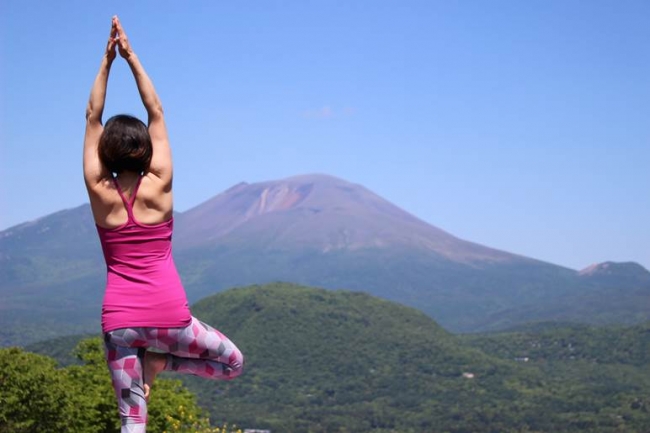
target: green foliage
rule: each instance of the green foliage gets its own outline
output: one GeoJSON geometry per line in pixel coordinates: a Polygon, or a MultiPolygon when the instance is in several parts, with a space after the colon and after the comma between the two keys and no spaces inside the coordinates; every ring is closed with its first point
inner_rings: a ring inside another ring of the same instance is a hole
{"type": "Polygon", "coordinates": [[[612,326],[608,327],[592,327],[584,325],[570,325],[556,326],[548,323],[528,325],[508,332],[493,334],[464,335],[462,339],[472,346],[504,359],[529,358],[529,362],[582,361],[601,364],[623,364],[641,367],[650,365],[650,322],[629,327],[612,326]]]}
{"type": "Polygon", "coordinates": [[[25,352],[17,348],[0,349],[0,432],[5,433],[65,431],[83,431],[84,413],[78,393],[71,390],[67,375],[61,373],[57,370],[55,361],[46,357],[25,352]]]}
{"type": "MultiPolygon", "coordinates": [[[[570,357],[561,356],[558,367],[517,362],[510,356],[500,357],[480,346],[470,347],[471,341],[448,333],[419,311],[359,293],[328,291],[280,283],[235,289],[205,299],[193,306],[194,314],[221,330],[235,341],[246,357],[246,372],[235,381],[217,384],[188,377],[183,380],[218,422],[223,417],[240,425],[295,433],[330,432],[421,432],[425,431],[468,432],[644,432],[650,423],[649,405],[650,383],[647,359],[636,354],[648,347],[638,341],[643,333],[633,331],[625,338],[629,351],[606,355],[613,360],[630,358],[628,365],[602,365],[586,360],[573,368],[570,357]],[[472,379],[462,373],[473,373],[472,379]]],[[[605,342],[621,332],[614,330],[603,338],[599,351],[606,351],[605,342]]],[[[549,331],[563,337],[566,331],[561,328],[549,331]]],[[[490,339],[492,335],[474,337],[490,339]]],[[[584,338],[586,344],[594,335],[584,338]]]]}
{"type": "Polygon", "coordinates": [[[555,325],[551,323],[533,324],[505,333],[462,336],[464,343],[497,357],[519,363],[525,371],[534,372],[542,377],[544,394],[539,395],[539,403],[558,423],[563,422],[565,431],[624,432],[650,432],[650,338],[650,322],[636,326],[596,328],[582,325],[555,325]]]}
{"type": "MultiPolygon", "coordinates": [[[[231,382],[214,382],[187,376],[178,376],[196,395],[215,423],[233,422],[243,427],[271,429],[274,433],[359,432],[391,433],[460,432],[648,433],[650,424],[650,323],[626,328],[617,327],[599,328],[573,325],[537,324],[505,333],[459,336],[450,334],[419,311],[359,293],[329,291],[279,283],[235,289],[207,298],[193,306],[193,314],[224,332],[241,348],[247,360],[244,375],[231,382]]],[[[84,341],[77,350],[83,364],[58,370],[47,358],[35,356],[49,366],[47,376],[56,387],[51,373],[71,375],[84,391],[80,392],[88,421],[80,431],[110,432],[118,417],[99,338],[84,341]]],[[[195,400],[177,381],[159,380],[153,390],[149,431],[221,433],[237,430],[211,427],[196,406],[195,400]]],[[[70,339],[52,341],[57,356],[73,344],[70,339]]],[[[63,404],[74,396],[60,395],[56,404],[63,404]]],[[[20,373],[29,377],[33,372],[20,373]]]]}
{"type": "MultiPolygon", "coordinates": [[[[114,433],[119,431],[120,425],[114,393],[104,358],[103,346],[100,338],[81,340],[75,352],[83,364],[58,369],[54,360],[44,356],[26,352],[17,348],[0,349],[0,433],[50,433],[56,431],[82,433],[114,433]]],[[[149,406],[149,432],[173,431],[174,426],[209,426],[208,422],[197,405],[194,396],[179,381],[160,378],[154,386],[149,406]]]]}

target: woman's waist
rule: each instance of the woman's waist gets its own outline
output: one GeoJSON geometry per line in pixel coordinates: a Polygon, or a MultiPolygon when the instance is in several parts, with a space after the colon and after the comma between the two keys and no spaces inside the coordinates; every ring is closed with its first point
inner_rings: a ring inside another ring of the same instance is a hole
{"type": "Polygon", "coordinates": [[[179,279],[174,279],[158,280],[152,279],[145,281],[130,280],[119,278],[108,278],[103,301],[104,306],[111,305],[124,307],[128,305],[135,306],[157,306],[162,308],[172,305],[187,305],[187,299],[186,293],[179,279]]]}
{"type": "Polygon", "coordinates": [[[134,327],[159,327],[163,328],[188,326],[191,316],[188,303],[184,293],[178,293],[174,296],[147,295],[135,296],[132,292],[131,296],[118,296],[114,293],[106,293],[102,307],[102,326],[103,332],[121,328],[134,327]]]}
{"type": "Polygon", "coordinates": [[[147,265],[154,266],[160,266],[162,262],[170,261],[172,256],[172,247],[171,242],[163,241],[156,241],[140,244],[123,242],[107,243],[102,244],[102,249],[107,265],[116,264],[130,266],[143,266],[147,265]]]}
{"type": "Polygon", "coordinates": [[[152,285],[132,283],[128,284],[118,284],[109,282],[106,287],[103,304],[124,305],[161,305],[169,303],[187,302],[187,297],[183,286],[179,284],[152,285]]]}
{"type": "Polygon", "coordinates": [[[122,254],[117,253],[105,255],[105,260],[107,267],[108,273],[125,274],[160,274],[177,273],[170,249],[165,251],[133,252],[122,254]]]}
{"type": "Polygon", "coordinates": [[[109,265],[107,275],[107,287],[124,287],[129,288],[135,285],[147,287],[183,287],[180,278],[174,264],[165,266],[144,266],[122,265],[109,265]]]}

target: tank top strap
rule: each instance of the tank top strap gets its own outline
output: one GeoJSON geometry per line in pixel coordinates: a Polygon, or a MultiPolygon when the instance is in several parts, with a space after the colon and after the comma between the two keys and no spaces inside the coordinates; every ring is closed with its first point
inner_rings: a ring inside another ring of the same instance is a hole
{"type": "Polygon", "coordinates": [[[136,196],[142,180],[143,176],[141,174],[138,178],[131,197],[130,200],[130,205],[132,209],[136,196]]]}
{"type": "Polygon", "coordinates": [[[130,199],[131,200],[127,200],[118,182],[115,176],[111,178],[124,204],[127,211],[129,221],[134,222],[135,220],[133,212],[133,205],[143,176],[139,176],[130,199]]]}

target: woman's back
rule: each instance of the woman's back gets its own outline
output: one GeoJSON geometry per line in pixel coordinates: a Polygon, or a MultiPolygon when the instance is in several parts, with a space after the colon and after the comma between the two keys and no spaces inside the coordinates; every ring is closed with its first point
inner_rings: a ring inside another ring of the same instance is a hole
{"type": "Polygon", "coordinates": [[[190,315],[186,296],[172,257],[172,247],[173,217],[166,218],[163,212],[145,208],[141,215],[157,218],[157,220],[140,221],[135,212],[137,203],[146,205],[141,192],[147,181],[147,177],[137,175],[128,195],[121,186],[118,178],[111,178],[114,190],[108,189],[104,193],[107,199],[117,195],[120,201],[120,206],[116,206],[109,202],[105,207],[98,206],[100,211],[114,208],[116,212],[104,213],[106,225],[96,224],[107,268],[107,280],[105,294],[102,306],[102,326],[103,332],[134,326],[149,327],[174,327],[185,326],[189,323],[190,315]],[[122,219],[122,211],[126,212],[126,218],[122,219]]]}
{"type": "Polygon", "coordinates": [[[143,175],[133,172],[123,172],[115,178],[111,176],[88,188],[92,211],[97,226],[109,229],[122,226],[127,222],[128,216],[127,209],[120,195],[120,190],[127,199],[133,203],[133,213],[135,221],[144,225],[154,225],[170,220],[173,214],[173,198],[171,188],[171,179],[167,185],[156,175],[149,173],[143,175]]]}

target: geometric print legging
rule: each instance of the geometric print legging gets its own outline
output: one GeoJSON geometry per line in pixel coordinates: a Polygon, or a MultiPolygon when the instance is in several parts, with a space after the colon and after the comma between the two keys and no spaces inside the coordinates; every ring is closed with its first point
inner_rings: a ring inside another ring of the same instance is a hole
{"type": "Polygon", "coordinates": [[[111,374],[122,424],[121,433],[141,433],[146,431],[147,413],[147,403],[144,397],[143,361],[146,348],[154,348],[167,354],[166,370],[213,379],[230,380],[242,374],[244,360],[240,350],[222,333],[193,317],[189,326],[182,328],[158,328],[142,327],[117,329],[104,334],[107,364],[111,374]]]}

